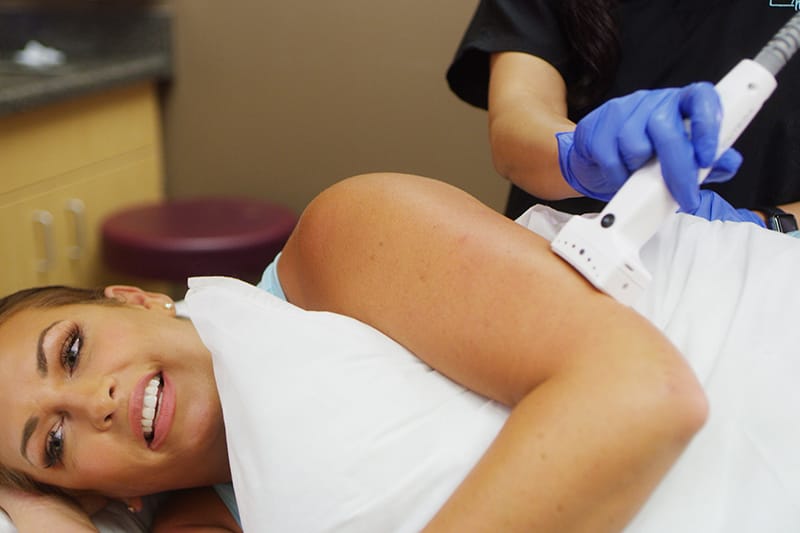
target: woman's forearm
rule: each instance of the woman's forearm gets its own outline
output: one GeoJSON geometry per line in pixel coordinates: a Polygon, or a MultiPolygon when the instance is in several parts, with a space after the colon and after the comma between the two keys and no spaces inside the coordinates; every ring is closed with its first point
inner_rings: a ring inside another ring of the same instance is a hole
{"type": "Polygon", "coordinates": [[[521,188],[538,197],[551,200],[580,196],[564,179],[559,168],[558,150],[555,133],[574,130],[575,126],[567,117],[566,88],[558,72],[542,59],[522,53],[506,52],[493,56],[489,92],[489,132],[494,166],[499,173],[521,188]]]}
{"type": "Polygon", "coordinates": [[[706,411],[705,400],[690,371],[668,354],[641,353],[642,365],[623,360],[627,356],[609,357],[607,369],[586,367],[551,379],[539,386],[514,407],[506,424],[491,447],[426,529],[427,533],[457,531],[485,531],[561,533],[609,533],[621,531],[640,508],[704,421],[706,411]]]}

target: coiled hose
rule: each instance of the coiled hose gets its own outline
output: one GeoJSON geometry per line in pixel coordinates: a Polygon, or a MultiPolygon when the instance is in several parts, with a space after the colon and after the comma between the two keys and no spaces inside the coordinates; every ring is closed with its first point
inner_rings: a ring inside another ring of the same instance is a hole
{"type": "Polygon", "coordinates": [[[797,50],[800,45],[800,12],[798,12],[782,27],[759,53],[753,60],[766,68],[774,77],[784,66],[797,50]]]}

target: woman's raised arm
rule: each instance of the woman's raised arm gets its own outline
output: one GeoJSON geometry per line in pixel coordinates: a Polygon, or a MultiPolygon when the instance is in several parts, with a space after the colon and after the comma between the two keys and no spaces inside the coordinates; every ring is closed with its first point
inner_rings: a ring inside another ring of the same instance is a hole
{"type": "Polygon", "coordinates": [[[289,300],[306,309],[329,310],[353,316],[385,332],[445,375],[482,394],[512,406],[510,418],[487,453],[429,525],[429,531],[619,531],[629,521],[705,420],[706,402],[698,382],[676,349],[640,315],[599,293],[550,251],[546,241],[503,217],[460,190],[440,182],[417,177],[380,174],[351,178],[325,191],[307,208],[279,263],[279,274],[289,300]]]}

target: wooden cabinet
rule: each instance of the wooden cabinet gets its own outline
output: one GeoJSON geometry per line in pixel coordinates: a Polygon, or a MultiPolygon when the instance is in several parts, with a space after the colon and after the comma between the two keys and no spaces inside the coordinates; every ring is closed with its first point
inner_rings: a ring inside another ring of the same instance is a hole
{"type": "Polygon", "coordinates": [[[153,83],[144,83],[0,118],[0,294],[35,285],[58,284],[98,287],[114,278],[102,265],[99,234],[100,223],[106,215],[126,205],[155,200],[163,196],[162,166],[160,125],[156,89],[153,83]]]}

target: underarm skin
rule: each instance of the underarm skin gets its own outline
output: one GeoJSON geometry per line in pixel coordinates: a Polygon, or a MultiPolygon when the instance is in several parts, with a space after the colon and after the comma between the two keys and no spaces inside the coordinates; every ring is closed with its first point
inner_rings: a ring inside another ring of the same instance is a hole
{"type": "Polygon", "coordinates": [[[513,407],[509,419],[490,449],[429,525],[427,531],[619,532],[636,512],[705,420],[706,400],[690,369],[675,348],[641,316],[598,292],[550,251],[547,242],[449,185],[419,177],[378,174],[353,178],[331,187],[310,204],[283,253],[278,271],[289,301],[307,309],[332,311],[356,317],[391,336],[437,370],[475,391],[513,407]]]}

